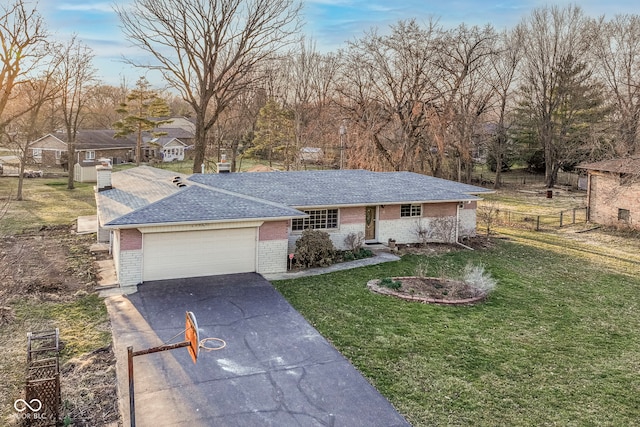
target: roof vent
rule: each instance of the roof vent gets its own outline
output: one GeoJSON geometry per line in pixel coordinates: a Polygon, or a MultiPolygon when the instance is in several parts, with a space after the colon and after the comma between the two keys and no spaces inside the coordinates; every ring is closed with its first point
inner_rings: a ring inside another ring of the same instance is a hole
{"type": "Polygon", "coordinates": [[[171,181],[174,183],[180,183],[181,181],[181,177],[176,177],[171,181]]]}
{"type": "Polygon", "coordinates": [[[179,188],[186,187],[187,185],[183,183],[178,183],[177,185],[179,188]]]}

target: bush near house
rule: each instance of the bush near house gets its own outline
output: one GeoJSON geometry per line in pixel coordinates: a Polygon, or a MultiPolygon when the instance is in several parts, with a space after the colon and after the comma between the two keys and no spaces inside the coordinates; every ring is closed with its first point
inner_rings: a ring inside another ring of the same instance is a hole
{"type": "Polygon", "coordinates": [[[305,230],[300,238],[296,242],[295,258],[298,264],[304,267],[319,267],[331,265],[334,261],[336,251],[328,233],[318,230],[305,230]]]}

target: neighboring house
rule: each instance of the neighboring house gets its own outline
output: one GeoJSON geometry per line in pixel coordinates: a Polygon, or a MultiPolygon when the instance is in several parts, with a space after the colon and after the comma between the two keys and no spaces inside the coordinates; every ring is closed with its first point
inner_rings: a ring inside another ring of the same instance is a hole
{"type": "Polygon", "coordinates": [[[372,172],[361,170],[345,170],[249,173],[233,173],[184,176],[174,172],[143,166],[113,173],[109,165],[97,166],[98,180],[96,197],[98,220],[98,241],[111,243],[115,266],[121,286],[135,285],[144,281],[245,272],[271,273],[286,271],[288,254],[294,252],[296,241],[305,229],[312,228],[327,231],[337,248],[346,250],[345,238],[352,233],[362,233],[367,242],[386,242],[393,238],[398,243],[417,243],[425,240],[455,243],[461,237],[475,235],[477,194],[493,192],[486,189],[408,172],[372,172]]]}
{"type": "MultiPolygon", "coordinates": [[[[94,166],[98,158],[109,158],[115,164],[132,161],[136,143],[135,136],[129,136],[122,138],[114,138],[115,130],[80,130],[76,135],[74,164],[78,163],[82,166],[94,166]]],[[[43,136],[29,145],[34,161],[45,166],[52,166],[61,165],[64,153],[68,152],[68,144],[65,133],[56,133],[43,136]]]]}
{"type": "MultiPolygon", "coordinates": [[[[76,136],[74,167],[74,180],[82,182],[95,182],[95,166],[100,159],[109,158],[112,164],[117,164],[135,161],[135,154],[137,141],[135,133],[124,137],[114,138],[115,130],[106,129],[104,130],[79,130],[76,136]]],[[[156,158],[166,162],[185,159],[185,151],[194,134],[182,128],[163,128],[162,132],[166,135],[156,138],[144,137],[145,142],[142,147],[143,161],[147,161],[156,158]]],[[[67,159],[68,145],[66,138],[66,133],[59,132],[43,136],[29,145],[33,161],[37,164],[48,167],[63,166],[67,159]]]]}
{"type": "Polygon", "coordinates": [[[167,135],[153,138],[145,138],[142,149],[143,161],[148,161],[152,159],[158,159],[164,162],[181,161],[185,159],[185,151],[187,144],[175,137],[167,135]]]}
{"type": "Polygon", "coordinates": [[[324,157],[323,149],[316,147],[304,147],[300,149],[300,159],[304,162],[313,163],[317,163],[322,161],[324,157]]]}
{"type": "Polygon", "coordinates": [[[579,165],[579,168],[587,171],[587,202],[589,215],[588,220],[597,223],[607,225],[626,225],[640,230],[640,156],[615,159],[579,165]]]}

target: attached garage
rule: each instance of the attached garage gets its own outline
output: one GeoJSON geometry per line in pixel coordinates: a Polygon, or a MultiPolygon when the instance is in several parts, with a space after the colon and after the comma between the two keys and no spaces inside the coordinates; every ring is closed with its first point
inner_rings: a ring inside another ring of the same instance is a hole
{"type": "Polygon", "coordinates": [[[143,281],[205,276],[236,273],[252,272],[256,271],[256,251],[257,227],[189,231],[143,233],[143,281]]]}

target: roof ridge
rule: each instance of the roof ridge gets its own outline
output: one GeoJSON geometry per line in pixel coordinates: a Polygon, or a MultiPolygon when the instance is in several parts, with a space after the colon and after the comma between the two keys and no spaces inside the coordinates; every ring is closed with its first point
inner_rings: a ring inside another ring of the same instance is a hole
{"type": "Polygon", "coordinates": [[[223,189],[194,181],[190,179],[193,175],[192,175],[187,178],[189,182],[196,186],[201,187],[208,190],[217,192],[245,199],[251,201],[265,204],[273,207],[277,207],[281,208],[283,207],[291,209],[295,209],[288,205],[280,203],[274,202],[256,197],[223,189]]]}

